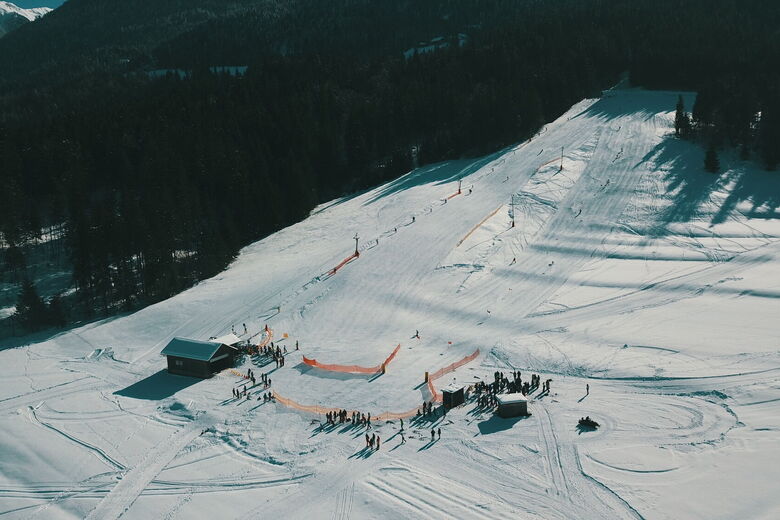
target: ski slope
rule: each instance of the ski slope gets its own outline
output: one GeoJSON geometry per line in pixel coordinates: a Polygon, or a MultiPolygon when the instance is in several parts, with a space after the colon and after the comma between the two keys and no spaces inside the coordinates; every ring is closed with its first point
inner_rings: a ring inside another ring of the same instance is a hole
{"type": "Polygon", "coordinates": [[[129,315],[88,325],[24,347],[0,351],[0,518],[500,518],[769,518],[780,516],[776,485],[780,472],[780,336],[776,318],[780,312],[780,178],[724,154],[720,176],[702,172],[703,150],[673,137],[673,110],[679,93],[617,88],[576,105],[532,139],[486,157],[428,165],[373,190],[320,206],[308,219],[245,248],[226,272],[166,301],[129,315]],[[255,343],[270,340],[289,349],[284,368],[260,367],[248,357],[237,370],[269,373],[275,393],[299,405],[398,414],[415,409],[431,395],[422,378],[480,349],[479,357],[434,381],[435,387],[492,380],[494,371],[536,373],[553,382],[550,394],[533,393],[527,418],[501,420],[472,402],[429,421],[405,420],[405,444],[400,437],[400,420],[375,421],[373,431],[383,439],[381,451],[364,450],[364,430],[345,425],[325,426],[323,416],[282,404],[230,397],[245,381],[228,370],[206,381],[167,375],[160,351],[174,335],[202,339],[244,329],[255,343]],[[378,366],[399,343],[400,349],[383,375],[327,371],[302,363],[302,355],[326,365],[378,366]],[[577,429],[577,420],[587,414],[602,424],[596,432],[577,429]],[[336,268],[354,252],[354,234],[359,234],[359,256],[336,268]],[[442,430],[441,438],[431,441],[430,428],[442,430]]]}

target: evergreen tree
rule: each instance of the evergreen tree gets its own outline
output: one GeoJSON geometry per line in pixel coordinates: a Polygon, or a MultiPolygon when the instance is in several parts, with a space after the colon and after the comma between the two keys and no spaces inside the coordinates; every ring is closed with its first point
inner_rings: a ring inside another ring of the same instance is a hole
{"type": "Polygon", "coordinates": [[[29,331],[33,331],[45,327],[48,322],[48,315],[46,306],[43,300],[38,294],[34,284],[28,279],[24,279],[16,306],[15,316],[21,326],[29,331]]]}
{"type": "Polygon", "coordinates": [[[675,135],[680,138],[686,138],[690,135],[691,125],[691,121],[689,115],[685,112],[684,101],[682,95],[680,95],[676,106],[675,123],[675,135]]]}
{"type": "Polygon", "coordinates": [[[55,295],[49,300],[47,308],[46,318],[49,325],[60,328],[65,326],[67,322],[67,317],[65,308],[62,302],[62,298],[58,295],[55,295]]]}
{"type": "Polygon", "coordinates": [[[710,144],[705,154],[704,165],[705,170],[711,173],[715,173],[719,172],[720,168],[720,164],[718,156],[714,144],[710,144]]]}

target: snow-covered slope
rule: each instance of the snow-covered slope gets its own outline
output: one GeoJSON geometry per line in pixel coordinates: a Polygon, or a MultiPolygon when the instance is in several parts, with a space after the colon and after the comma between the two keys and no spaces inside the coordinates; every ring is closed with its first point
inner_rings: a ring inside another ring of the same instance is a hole
{"type": "Polygon", "coordinates": [[[722,157],[728,169],[718,177],[702,171],[702,150],[670,136],[677,93],[612,89],[600,99],[581,102],[531,140],[484,158],[429,165],[366,193],[323,205],[308,219],[248,247],[227,271],[169,300],[130,315],[66,332],[45,342],[0,352],[0,512],[11,518],[491,518],[776,518],[780,511],[775,485],[780,475],[780,351],[778,347],[780,186],[777,176],[722,157]],[[255,342],[272,339],[289,350],[284,367],[258,366],[247,358],[239,369],[268,372],[278,395],[303,405],[356,409],[376,415],[413,409],[430,396],[422,377],[479,349],[480,357],[435,381],[436,386],[493,379],[494,371],[536,373],[553,382],[550,394],[533,393],[529,418],[500,420],[471,402],[431,421],[406,418],[403,443],[398,419],[374,423],[383,443],[380,451],[364,450],[364,430],[342,425],[321,427],[323,417],[276,402],[232,400],[232,389],[246,382],[228,371],[204,381],[168,375],[159,352],[174,335],[203,339],[244,328],[255,342]],[[376,366],[400,343],[401,349],[383,375],[365,376],[322,371],[302,363],[302,354],[325,363],[376,366]],[[360,234],[360,255],[333,274],[329,271],[353,251],[355,233],[360,234]],[[603,425],[595,432],[577,430],[577,419],[588,414],[603,425]],[[441,428],[441,439],[430,441],[430,427],[441,428]]]}
{"type": "Polygon", "coordinates": [[[25,9],[19,7],[12,3],[4,1],[0,1],[0,37],[21,25],[28,22],[33,21],[51,11],[50,8],[44,7],[25,9]]]}

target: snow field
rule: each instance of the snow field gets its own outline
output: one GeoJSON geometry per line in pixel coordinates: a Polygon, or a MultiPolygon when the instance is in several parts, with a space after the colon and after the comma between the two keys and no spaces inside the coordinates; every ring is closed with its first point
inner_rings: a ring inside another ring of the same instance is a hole
{"type": "Polygon", "coordinates": [[[780,511],[773,484],[779,475],[780,353],[776,321],[780,291],[776,176],[722,156],[725,172],[718,177],[702,172],[702,150],[670,136],[677,93],[614,89],[600,99],[582,101],[531,140],[484,158],[429,165],[373,190],[321,206],[306,220],[247,247],[227,271],[173,298],[130,315],[66,332],[44,342],[0,352],[0,422],[0,514],[10,518],[195,518],[204,516],[264,518],[495,518],[512,514],[527,518],[774,518],[780,511]],[[553,380],[551,394],[533,396],[527,418],[502,420],[470,403],[431,420],[406,420],[403,444],[398,420],[377,422],[382,450],[364,451],[364,432],[349,425],[321,426],[323,418],[271,403],[231,399],[231,389],[245,382],[228,371],[205,381],[168,376],[159,352],[174,335],[203,339],[241,329],[244,322],[257,342],[266,323],[275,341],[289,350],[284,367],[258,366],[248,357],[238,369],[270,373],[274,391],[301,404],[361,410],[375,414],[413,409],[429,396],[422,377],[479,349],[482,356],[434,382],[437,387],[492,379],[494,371],[536,373],[553,380]],[[328,372],[304,365],[302,355],[325,363],[375,366],[400,342],[401,350],[382,376],[328,372]],[[360,235],[360,256],[332,275],[327,272],[353,252],[355,232],[360,235]],[[595,432],[578,430],[576,420],[587,414],[603,425],[595,432]],[[430,440],[430,428],[442,428],[442,439],[430,440]],[[462,178],[462,193],[445,201],[462,178]]]}

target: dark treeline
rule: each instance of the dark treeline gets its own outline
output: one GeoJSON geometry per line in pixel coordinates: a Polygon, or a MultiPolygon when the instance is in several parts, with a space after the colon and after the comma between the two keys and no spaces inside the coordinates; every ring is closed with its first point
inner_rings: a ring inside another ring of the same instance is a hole
{"type": "Polygon", "coordinates": [[[59,298],[41,307],[33,285],[24,284],[24,308],[42,317],[23,321],[29,327],[61,323],[63,306],[74,320],[92,312],[109,313],[160,300],[224,269],[242,246],[303,218],[319,203],[396,177],[412,168],[411,149],[417,146],[421,163],[487,152],[525,139],[584,97],[596,96],[628,70],[634,85],[699,91],[690,127],[714,146],[739,146],[774,169],[778,151],[778,75],[780,7],[771,2],[628,0],[501,1],[447,0],[382,2],[378,0],[185,2],[155,2],[166,6],[149,19],[132,10],[147,1],[108,2],[70,0],[63,9],[0,40],[0,67],[9,51],[22,48],[32,64],[16,62],[0,85],[0,219],[4,271],[22,284],[26,277],[25,247],[47,226],[63,224],[63,244],[77,288],[65,306],[59,298]],[[58,59],[43,59],[52,44],[45,31],[64,32],[82,4],[105,24],[91,22],[58,59]],[[450,46],[406,60],[402,52],[438,35],[450,46]],[[211,74],[208,65],[249,64],[245,77],[211,74]],[[184,67],[192,74],[151,79],[142,71],[159,67],[184,67]],[[127,25],[112,41],[109,31],[127,25]]]}

